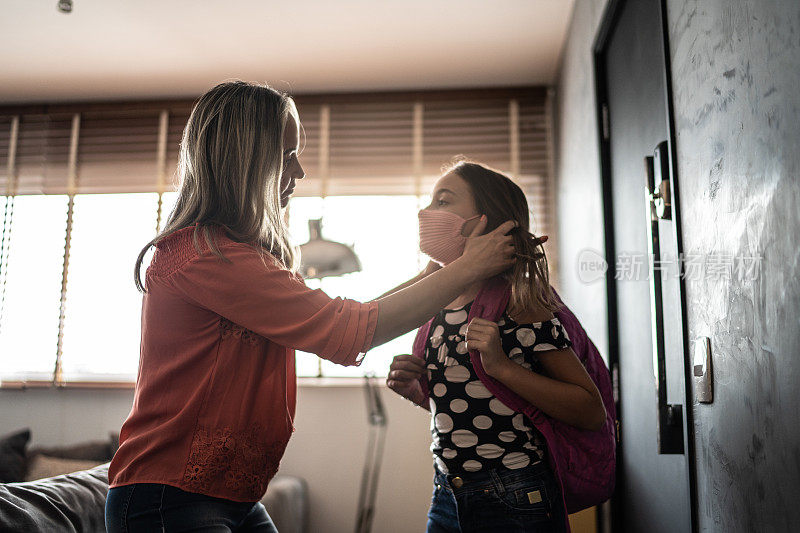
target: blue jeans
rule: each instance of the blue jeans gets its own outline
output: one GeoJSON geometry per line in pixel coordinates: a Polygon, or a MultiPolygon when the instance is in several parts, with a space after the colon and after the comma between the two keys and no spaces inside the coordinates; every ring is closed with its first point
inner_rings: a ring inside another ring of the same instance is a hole
{"type": "Polygon", "coordinates": [[[543,461],[519,470],[496,470],[457,475],[446,475],[436,469],[434,479],[434,492],[428,516],[427,533],[551,533],[563,532],[566,516],[558,483],[548,465],[543,461]]]}
{"type": "Polygon", "coordinates": [[[105,510],[106,528],[108,533],[127,532],[150,532],[159,531],[170,532],[189,531],[218,532],[222,533],[243,531],[252,532],[277,533],[277,530],[261,502],[251,503],[244,503],[187,492],[169,485],[140,483],[112,488],[108,493],[105,510]]]}

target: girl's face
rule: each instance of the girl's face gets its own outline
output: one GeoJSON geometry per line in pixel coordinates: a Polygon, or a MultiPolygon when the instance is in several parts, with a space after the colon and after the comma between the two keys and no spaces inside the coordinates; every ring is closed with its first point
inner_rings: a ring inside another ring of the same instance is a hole
{"type": "Polygon", "coordinates": [[[281,207],[285,208],[288,204],[289,199],[294,190],[296,181],[304,178],[305,174],[298,160],[299,140],[299,129],[297,120],[291,115],[288,116],[283,138],[283,171],[280,181],[280,197],[281,207]]]}
{"type": "MultiPolygon", "coordinates": [[[[467,182],[456,173],[452,172],[440,177],[434,187],[431,204],[424,209],[433,210],[441,210],[450,212],[456,214],[465,219],[480,215],[476,208],[473,194],[467,182]]],[[[466,223],[462,230],[462,235],[469,235],[479,220],[477,218],[466,223]]]]}

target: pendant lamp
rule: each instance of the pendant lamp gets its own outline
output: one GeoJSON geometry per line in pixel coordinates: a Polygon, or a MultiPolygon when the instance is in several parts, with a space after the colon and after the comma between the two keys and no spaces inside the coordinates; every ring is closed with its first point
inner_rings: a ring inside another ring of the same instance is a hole
{"type": "Polygon", "coordinates": [[[309,241],[300,246],[301,256],[300,274],[306,279],[319,279],[332,276],[338,276],[354,272],[361,271],[360,261],[352,248],[344,244],[324,239],[321,231],[322,219],[310,219],[309,224],[309,241]]]}

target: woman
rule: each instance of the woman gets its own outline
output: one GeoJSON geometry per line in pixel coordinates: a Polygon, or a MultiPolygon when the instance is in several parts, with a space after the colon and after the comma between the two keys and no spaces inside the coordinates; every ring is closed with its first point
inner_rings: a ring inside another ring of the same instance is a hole
{"type": "Polygon", "coordinates": [[[417,327],[471,284],[505,270],[512,262],[511,221],[480,237],[486,222],[478,224],[461,260],[392,295],[367,303],[329,297],[321,291],[308,289],[296,272],[298,257],[289,242],[283,213],[297,181],[305,177],[298,159],[299,118],[291,98],[264,86],[239,81],[215,86],[197,101],[185,128],[180,149],[181,183],[177,203],[163,231],[141,251],[135,266],[136,284],[143,292],[141,353],[133,407],[121,430],[119,448],[110,465],[106,519],[108,531],[241,531],[275,531],[273,523],[259,501],[276,471],[292,431],[295,406],[294,349],[302,349],[343,365],[358,365],[365,351],[417,327]],[[139,269],[150,246],[157,248],[142,283],[139,269]]]}
{"type": "Polygon", "coordinates": [[[558,482],[546,461],[547,443],[528,418],[499,399],[493,391],[509,390],[549,416],[583,429],[596,430],[604,425],[607,416],[599,391],[572,350],[568,335],[553,313],[558,307],[548,280],[547,264],[540,240],[529,233],[528,206],[523,192],[511,179],[482,165],[462,160],[448,169],[435,185],[431,204],[420,212],[420,249],[446,268],[460,258],[466,239],[482,215],[488,217],[489,229],[509,218],[518,223],[513,233],[518,260],[498,280],[476,282],[468,287],[419,332],[415,355],[396,355],[391,365],[386,384],[400,395],[431,411],[435,478],[434,494],[428,517],[428,532],[532,532],[565,530],[566,514],[558,482]],[[480,318],[468,320],[473,302],[490,285],[511,286],[508,304],[497,323],[480,318]],[[477,350],[480,359],[474,365],[468,351],[477,350]]]}

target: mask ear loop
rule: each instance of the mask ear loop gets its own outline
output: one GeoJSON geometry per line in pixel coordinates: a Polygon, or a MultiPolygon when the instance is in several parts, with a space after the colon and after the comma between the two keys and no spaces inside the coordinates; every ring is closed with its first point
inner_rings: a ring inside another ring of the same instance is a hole
{"type": "Polygon", "coordinates": [[[479,214],[464,220],[464,222],[462,225],[459,233],[465,238],[467,237],[464,233],[464,228],[468,222],[469,222],[477,218],[479,218],[484,215],[479,214]]]}

